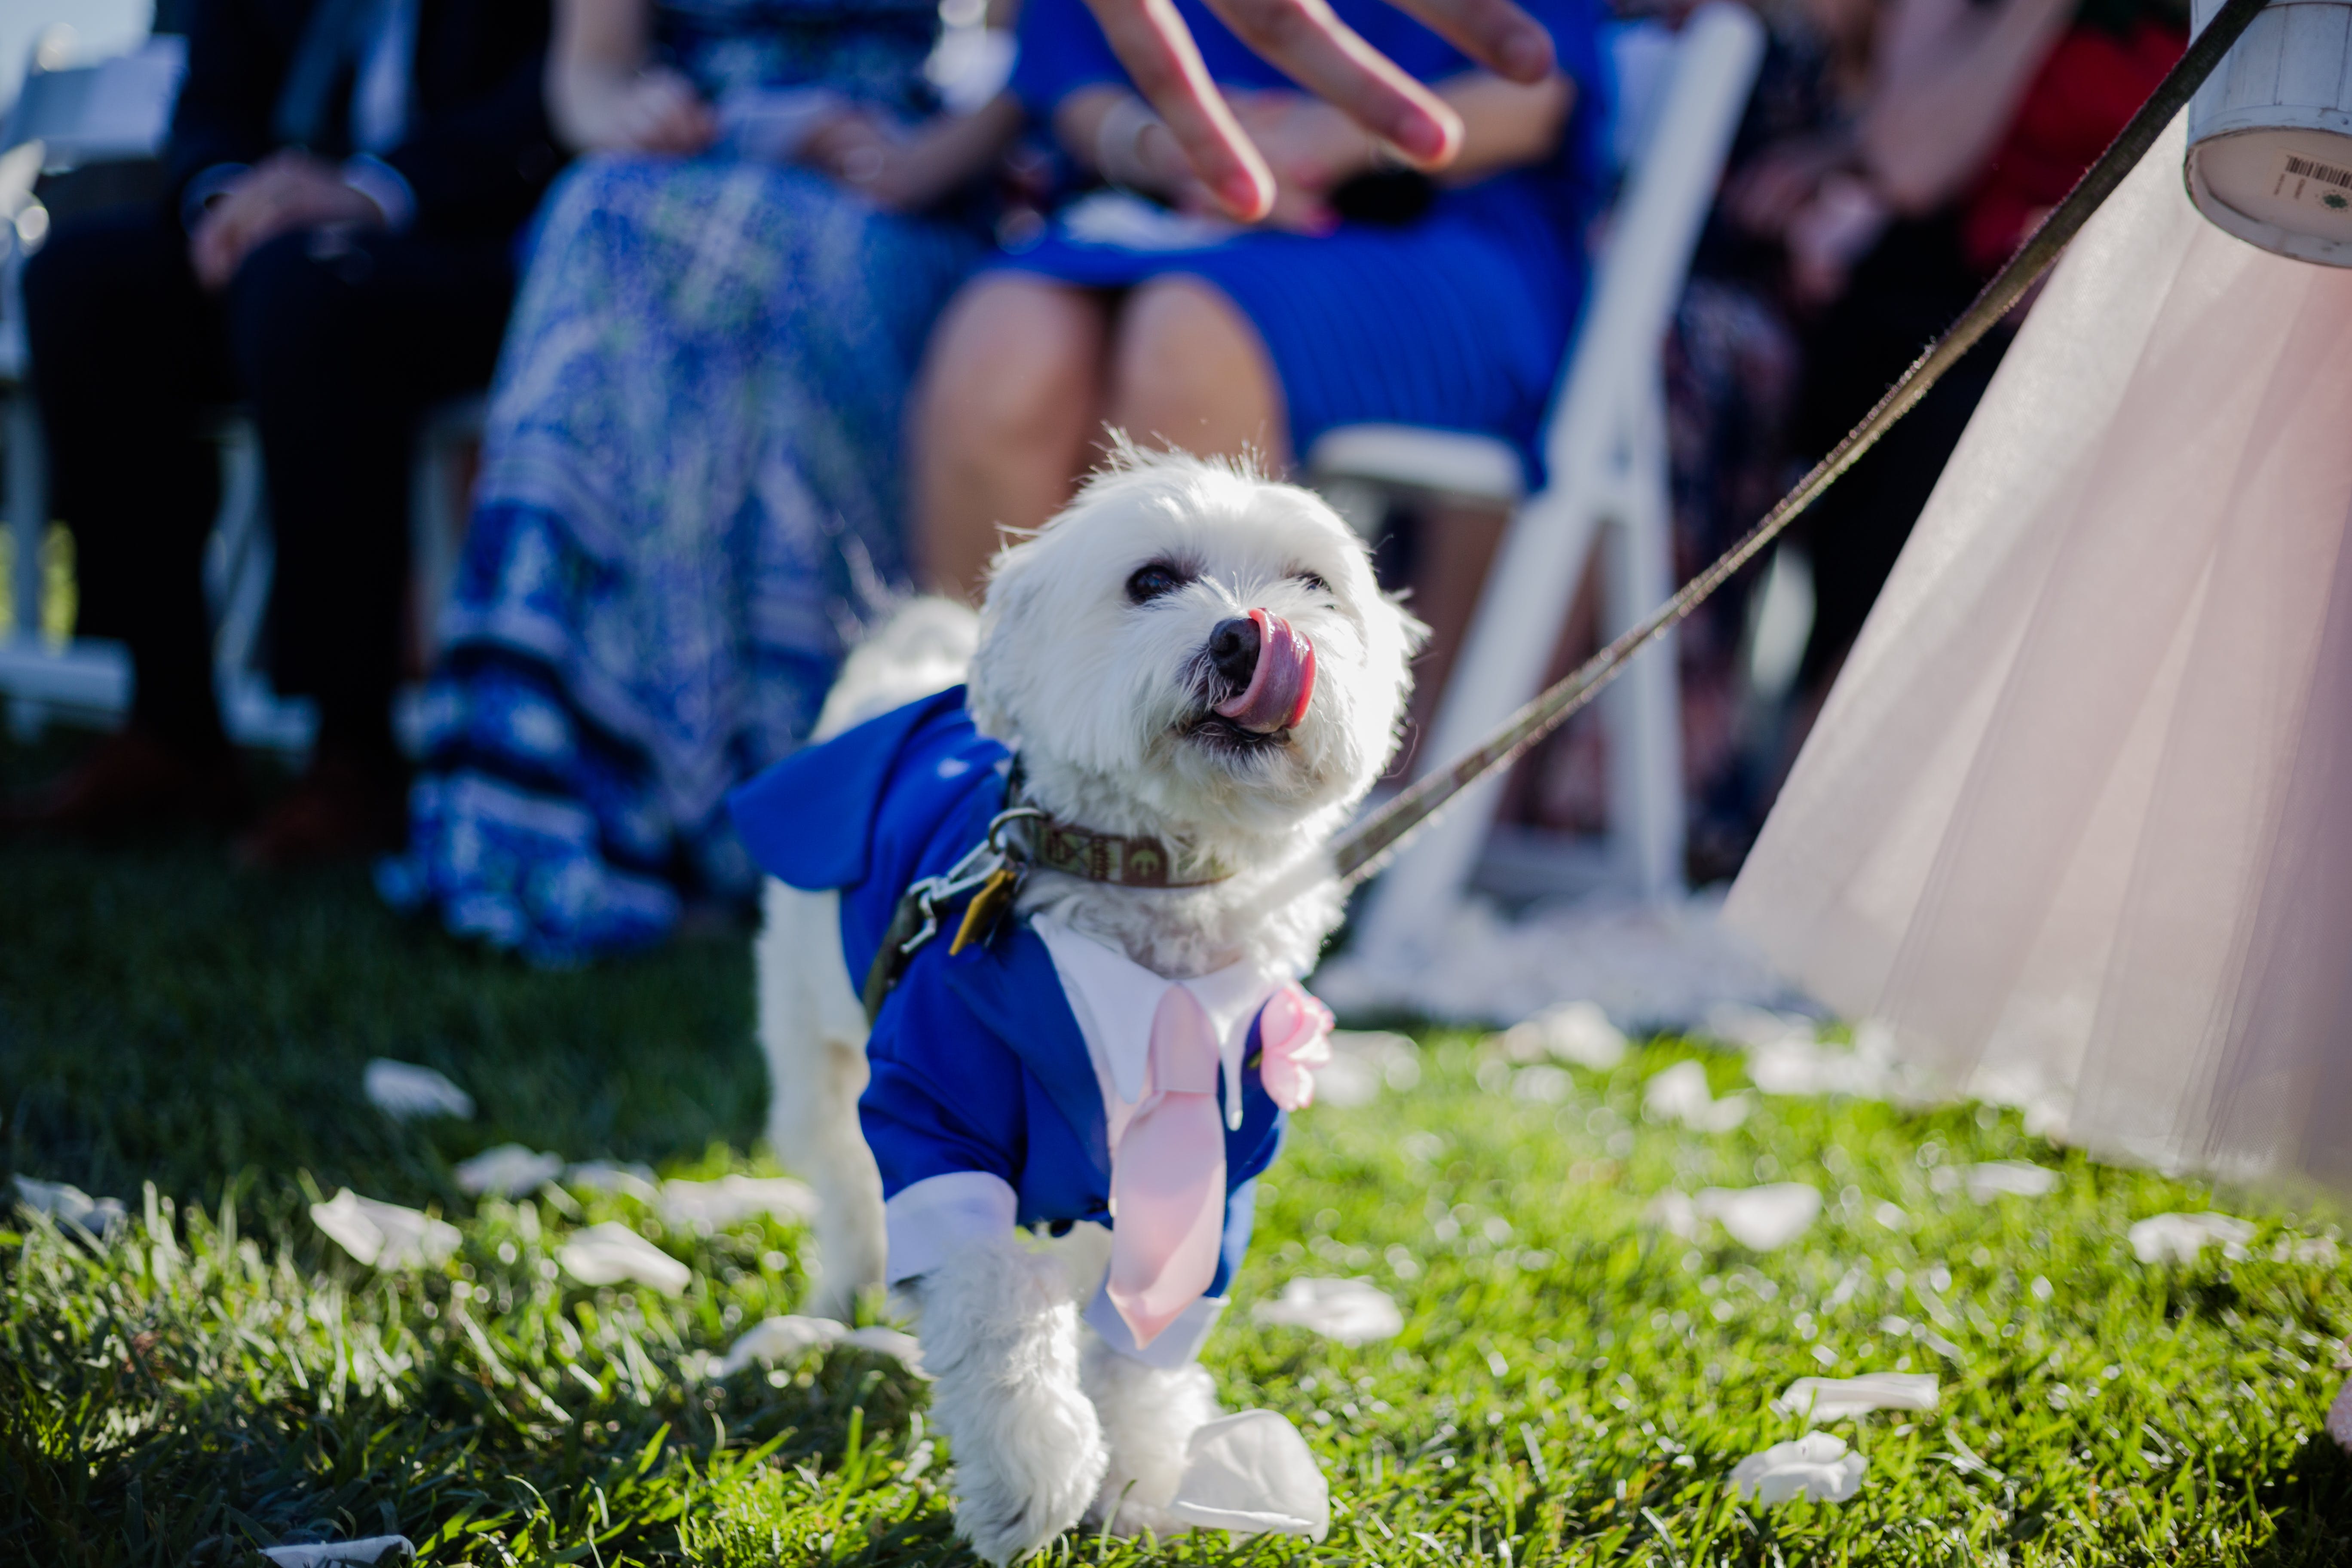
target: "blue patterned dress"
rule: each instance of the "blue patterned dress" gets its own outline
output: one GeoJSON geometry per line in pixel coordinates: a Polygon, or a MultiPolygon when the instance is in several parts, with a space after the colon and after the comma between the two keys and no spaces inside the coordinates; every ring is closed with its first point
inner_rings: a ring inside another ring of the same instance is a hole
{"type": "MultiPolygon", "coordinates": [[[[884,214],[813,173],[712,155],[691,159],[600,155],[576,163],[550,193],[499,369],[481,477],[426,702],[426,752],[412,799],[409,850],[379,867],[379,887],[397,907],[434,910],[451,931],[555,963],[643,945],[668,934],[689,902],[749,900],[757,877],[725,816],[725,792],[793,750],[811,727],[848,637],[902,582],[898,448],[904,395],[932,318],[982,251],[976,224],[884,214]]],[[[933,109],[919,71],[936,26],[932,0],[692,0],[656,11],[660,46],[716,102],[731,90],[817,84],[912,119],[933,109]]]]}

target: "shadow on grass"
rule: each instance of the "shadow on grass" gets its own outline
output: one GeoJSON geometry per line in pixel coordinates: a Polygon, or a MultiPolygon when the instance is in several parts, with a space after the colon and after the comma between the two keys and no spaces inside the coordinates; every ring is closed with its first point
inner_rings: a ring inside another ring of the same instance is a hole
{"type": "MultiPolygon", "coordinates": [[[[748,936],[700,939],[583,970],[549,973],[452,941],[429,922],[405,921],[381,904],[362,866],[278,877],[233,872],[218,837],[188,833],[103,848],[0,838],[0,1158],[8,1171],[135,1199],[143,1180],[180,1197],[211,1203],[231,1173],[251,1165],[406,1202],[456,1198],[449,1164],[509,1139],[568,1156],[662,1161],[698,1156],[715,1140],[746,1150],[759,1134],[766,1089],[754,1043],[748,936]],[[396,1124],[369,1103],[361,1089],[364,1063],[380,1056],[444,1071],[477,1100],[476,1119],[396,1124]]],[[[18,784],[61,750],[0,747],[0,779],[18,784]]]]}

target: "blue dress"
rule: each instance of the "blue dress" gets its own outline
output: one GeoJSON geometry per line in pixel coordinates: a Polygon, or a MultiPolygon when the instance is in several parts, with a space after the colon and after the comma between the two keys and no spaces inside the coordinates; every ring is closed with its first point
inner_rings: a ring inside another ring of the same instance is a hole
{"type": "MultiPolygon", "coordinates": [[[[919,950],[877,1015],[865,1048],[871,1074],[859,1105],[861,1127],[883,1180],[893,1283],[929,1270],[978,1231],[1112,1222],[1107,1117],[1087,1045],[1045,942],[1024,921],[1005,920],[990,939],[951,957],[945,935],[919,950]]],[[[975,730],[959,687],[898,709],[786,760],[734,793],[730,808],[755,858],[787,884],[811,890],[840,889],[842,947],[850,975],[860,984],[884,939],[901,893],[918,878],[944,872],[980,840],[1004,803],[1010,752],[975,730]]],[[[1286,1122],[1255,1072],[1241,1078],[1241,1116],[1226,1126],[1226,1223],[1208,1307],[1156,1353],[1163,1364],[1194,1352],[1250,1240],[1255,1180],[1276,1156],[1286,1122]]],[[[1097,1310],[1096,1325],[1119,1345],[1128,1331],[1097,1310]]]]}
{"type": "MultiPolygon", "coordinates": [[[[701,157],[596,156],[574,164],[548,196],[493,390],[484,467],[427,695],[425,758],[412,797],[410,849],[379,867],[379,887],[399,907],[434,910],[450,930],[555,963],[643,945],[669,933],[690,900],[749,900],[757,877],[724,813],[725,792],[793,749],[813,724],[848,636],[903,580],[898,444],[905,393],[935,312],[982,253],[982,226],[950,217],[887,215],[808,171],[732,159],[721,152],[701,157]]],[[[657,11],[657,46],[716,102],[737,89],[819,85],[910,120],[936,108],[919,71],[937,26],[931,0],[689,0],[657,11]]]]}
{"type": "MultiPolygon", "coordinates": [[[[1250,229],[1206,245],[1171,250],[1081,241],[1059,225],[1036,247],[999,265],[1081,286],[1121,287],[1171,274],[1197,278],[1222,290],[1251,321],[1266,348],[1284,395],[1293,450],[1303,457],[1326,429],[1363,421],[1405,423],[1498,435],[1516,442],[1536,473],[1536,437],[1583,298],[1587,273],[1586,230],[1603,189],[1602,139],[1611,91],[1600,46],[1598,0],[1522,0],[1554,37],[1560,68],[1578,87],[1570,121],[1551,160],[1439,193],[1425,216],[1402,227],[1348,221],[1323,237],[1250,229]]],[[[1078,89],[1129,82],[1082,0],[1026,0],[1013,86],[1035,120],[1048,124],[1057,105],[1078,89]]],[[[1434,82],[1475,68],[1462,53],[1382,0],[1333,0],[1338,16],[1416,79],[1434,82]]],[[[1195,0],[1176,0],[1213,77],[1230,88],[1296,88],[1252,52],[1195,0]]]]}

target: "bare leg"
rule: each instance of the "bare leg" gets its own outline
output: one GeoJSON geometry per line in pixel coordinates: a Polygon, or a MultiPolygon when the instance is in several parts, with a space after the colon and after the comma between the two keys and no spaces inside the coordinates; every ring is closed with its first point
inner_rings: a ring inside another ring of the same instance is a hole
{"type": "Polygon", "coordinates": [[[1255,454],[1276,474],[1286,473],[1292,462],[1286,410],[1272,365],[1253,325],[1224,294],[1200,279],[1179,276],[1154,280],[1135,289],[1120,313],[1111,370],[1109,420],[1145,446],[1171,446],[1202,455],[1255,454]]]}
{"type": "Polygon", "coordinates": [[[1403,777],[1444,760],[1416,755],[1427,733],[1474,615],[1509,517],[1496,508],[1431,501],[1416,506],[1410,587],[1412,610],[1431,628],[1431,636],[1413,663],[1413,687],[1408,708],[1407,743],[1395,763],[1396,776],[1403,777]]]}
{"type": "Polygon", "coordinates": [[[916,393],[910,446],[916,467],[916,542],[919,571],[931,591],[975,599],[1003,529],[1034,530],[1066,501],[1088,459],[1088,444],[1100,421],[1108,305],[1097,294],[1013,273],[980,279],[952,300],[936,333],[916,393]]]}

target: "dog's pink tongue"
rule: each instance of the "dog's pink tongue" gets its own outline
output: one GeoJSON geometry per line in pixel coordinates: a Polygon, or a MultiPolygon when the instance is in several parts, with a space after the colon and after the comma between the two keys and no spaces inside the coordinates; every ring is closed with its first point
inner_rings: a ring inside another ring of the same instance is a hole
{"type": "Polygon", "coordinates": [[[1250,682],[1241,693],[1214,708],[1218,714],[1254,732],[1268,733],[1296,726],[1304,719],[1312,698],[1316,659],[1310,641],[1281,618],[1259,608],[1248,612],[1260,633],[1259,655],[1250,682]]]}

